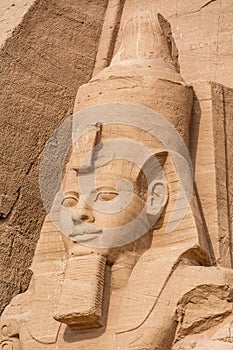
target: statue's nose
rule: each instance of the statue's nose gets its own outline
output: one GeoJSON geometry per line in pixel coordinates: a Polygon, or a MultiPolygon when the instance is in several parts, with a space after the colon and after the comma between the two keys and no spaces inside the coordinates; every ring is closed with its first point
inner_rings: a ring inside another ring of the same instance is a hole
{"type": "Polygon", "coordinates": [[[73,208],[73,213],[72,218],[74,222],[78,220],[79,222],[82,221],[89,223],[91,223],[95,221],[92,208],[88,205],[84,199],[80,198],[75,208],[73,208]]]}

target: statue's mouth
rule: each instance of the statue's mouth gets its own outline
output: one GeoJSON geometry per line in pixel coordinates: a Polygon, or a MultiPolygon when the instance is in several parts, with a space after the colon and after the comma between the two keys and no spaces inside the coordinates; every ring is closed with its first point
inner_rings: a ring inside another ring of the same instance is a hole
{"type": "Polygon", "coordinates": [[[80,242],[84,242],[89,241],[95,239],[95,238],[103,233],[102,229],[97,230],[93,230],[85,229],[87,230],[73,231],[69,236],[73,241],[80,242]]]}

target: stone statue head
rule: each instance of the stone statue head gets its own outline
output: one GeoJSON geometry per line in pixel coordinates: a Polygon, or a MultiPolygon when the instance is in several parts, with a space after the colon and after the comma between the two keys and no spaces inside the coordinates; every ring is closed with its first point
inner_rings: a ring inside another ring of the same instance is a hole
{"type": "MultiPolygon", "coordinates": [[[[99,126],[95,125],[75,142],[63,181],[61,206],[60,211],[60,221],[62,232],[73,241],[94,248],[111,248],[121,246],[133,242],[153,228],[154,225],[160,216],[167,202],[168,196],[166,182],[163,176],[163,170],[158,160],[154,154],[138,154],[137,149],[138,142],[131,139],[126,144],[120,139],[116,138],[116,134],[120,135],[120,126],[115,134],[115,139],[110,139],[114,132],[113,127],[100,130],[99,126]],[[132,154],[136,155],[134,161],[132,154]]],[[[130,135],[133,130],[129,130],[130,135]]]]}

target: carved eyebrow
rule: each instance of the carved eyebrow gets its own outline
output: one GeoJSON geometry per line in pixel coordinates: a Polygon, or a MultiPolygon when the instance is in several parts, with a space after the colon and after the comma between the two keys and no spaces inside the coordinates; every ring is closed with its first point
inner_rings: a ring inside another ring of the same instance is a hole
{"type": "Polygon", "coordinates": [[[101,186],[96,188],[97,192],[102,191],[117,192],[116,189],[116,188],[109,186],[101,186]]]}
{"type": "Polygon", "coordinates": [[[73,191],[69,191],[69,192],[64,193],[64,198],[72,198],[78,200],[79,198],[79,193],[73,191]]]}

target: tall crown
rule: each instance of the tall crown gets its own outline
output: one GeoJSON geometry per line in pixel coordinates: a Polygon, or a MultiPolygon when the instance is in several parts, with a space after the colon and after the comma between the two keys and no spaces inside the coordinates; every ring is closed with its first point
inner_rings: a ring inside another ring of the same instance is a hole
{"type": "Polygon", "coordinates": [[[170,42],[161,25],[161,16],[153,11],[143,11],[137,11],[126,20],[123,28],[121,44],[118,51],[112,60],[111,64],[91,79],[90,82],[80,87],[77,96],[74,113],[84,108],[99,104],[115,102],[123,102],[143,105],[152,109],[161,114],[174,125],[174,126],[188,146],[189,125],[191,114],[193,98],[192,89],[185,83],[176,69],[171,52],[170,42]]]}
{"type": "Polygon", "coordinates": [[[125,22],[123,30],[121,45],[117,53],[111,62],[111,66],[116,65],[136,65],[145,67],[146,65],[150,65],[164,67],[174,70],[173,60],[168,45],[168,38],[166,37],[161,25],[162,16],[152,11],[147,10],[143,12],[139,11],[134,14],[125,22]]]}

